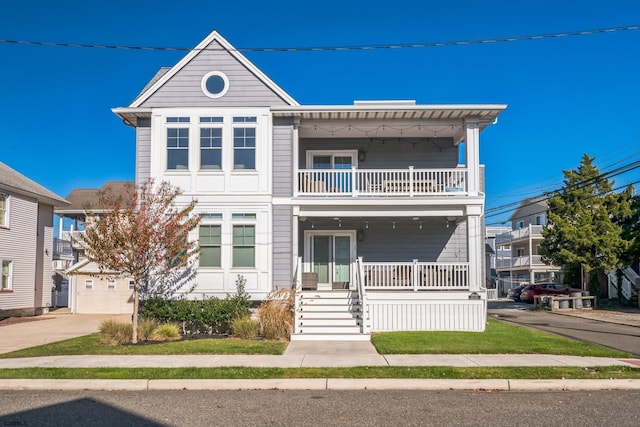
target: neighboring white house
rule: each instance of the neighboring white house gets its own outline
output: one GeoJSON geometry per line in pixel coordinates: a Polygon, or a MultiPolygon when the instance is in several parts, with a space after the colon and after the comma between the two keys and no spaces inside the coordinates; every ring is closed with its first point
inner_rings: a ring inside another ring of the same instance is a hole
{"type": "Polygon", "coordinates": [[[497,247],[511,247],[511,257],[502,257],[496,261],[496,267],[499,277],[499,289],[501,293],[505,293],[510,289],[520,284],[547,281],[562,283],[561,273],[563,268],[554,265],[546,264],[540,254],[540,245],[544,239],[542,233],[543,228],[546,224],[546,215],[548,207],[546,201],[540,198],[530,198],[524,200],[514,212],[509,219],[512,223],[512,231],[496,235],[495,242],[497,247]]]}
{"type": "Polygon", "coordinates": [[[58,255],[57,246],[54,252],[53,229],[53,206],[66,206],[68,202],[35,182],[0,162],[0,317],[35,315],[47,313],[51,304],[52,272],[52,261],[58,255]]]}
{"type": "Polygon", "coordinates": [[[506,105],[419,105],[412,101],[357,101],[352,105],[301,105],[214,31],[173,67],[161,69],[130,105],[112,110],[136,131],[136,180],[139,184],[150,178],[167,181],[183,189],[182,201],[199,200],[196,209],[204,217],[193,238],[199,240],[201,251],[196,287],[190,298],[223,297],[234,290],[238,274],[246,278],[246,288],[256,300],[264,299],[273,289],[298,287],[295,339],[367,336],[370,330],[454,330],[483,331],[486,321],[486,290],[484,286],[484,206],[483,169],[479,162],[479,134],[495,121],[506,105]]]}

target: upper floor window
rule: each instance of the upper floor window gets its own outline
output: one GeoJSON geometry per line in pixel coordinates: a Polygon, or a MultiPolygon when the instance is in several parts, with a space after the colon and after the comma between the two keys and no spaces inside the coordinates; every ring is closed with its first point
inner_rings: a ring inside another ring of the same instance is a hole
{"type": "Polygon", "coordinates": [[[135,281],[133,280],[129,280],[128,287],[129,290],[134,290],[135,288],[135,281]]]}
{"type": "Polygon", "coordinates": [[[200,169],[222,169],[222,128],[200,128],[200,169]]]}
{"type": "Polygon", "coordinates": [[[107,282],[107,289],[110,290],[115,290],[116,287],[116,283],[114,279],[108,279],[107,282]]]}
{"type": "Polygon", "coordinates": [[[523,220],[516,222],[516,229],[519,229],[517,230],[524,228],[524,222],[523,220]]]}
{"type": "Polygon", "coordinates": [[[207,97],[212,98],[219,98],[225,95],[229,88],[229,81],[227,77],[224,73],[217,71],[213,71],[206,74],[203,78],[201,82],[201,88],[203,92],[207,97]]]}
{"type": "Polygon", "coordinates": [[[8,194],[0,193],[0,226],[7,227],[9,226],[8,211],[8,206],[9,198],[8,194]]]}
{"type": "Polygon", "coordinates": [[[8,260],[1,260],[1,268],[0,272],[1,276],[0,283],[0,290],[12,290],[12,261],[8,260]]]}
{"type": "Polygon", "coordinates": [[[93,290],[93,280],[88,279],[86,280],[85,281],[85,289],[88,290],[93,290]]]}
{"type": "Polygon", "coordinates": [[[188,156],[189,134],[189,128],[167,128],[167,169],[172,170],[181,170],[188,169],[188,156]]]}
{"type": "Polygon", "coordinates": [[[543,213],[536,216],[535,221],[536,219],[536,225],[546,225],[546,214],[543,213]]]}
{"type": "Polygon", "coordinates": [[[255,169],[256,132],[256,128],[240,127],[233,128],[234,134],[234,169],[255,169]]]}

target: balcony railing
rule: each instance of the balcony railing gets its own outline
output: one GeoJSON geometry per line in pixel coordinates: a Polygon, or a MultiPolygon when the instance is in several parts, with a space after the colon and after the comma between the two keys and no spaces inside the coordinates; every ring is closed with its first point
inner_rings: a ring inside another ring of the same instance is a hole
{"type": "Polygon", "coordinates": [[[521,268],[532,266],[543,266],[547,265],[542,260],[542,255],[534,255],[532,256],[524,256],[511,258],[501,259],[496,260],[496,269],[513,268],[521,268]]]}
{"type": "Polygon", "coordinates": [[[415,261],[411,262],[362,262],[365,286],[369,290],[412,290],[416,291],[427,290],[465,290],[469,288],[469,263],[462,263],[422,262],[415,261]]]}
{"type": "Polygon", "coordinates": [[[78,250],[83,248],[82,244],[83,240],[84,231],[62,231],[61,236],[62,240],[71,242],[72,248],[78,250]]]}
{"type": "Polygon", "coordinates": [[[412,197],[417,196],[466,194],[466,184],[467,170],[462,168],[440,169],[416,169],[410,167],[406,169],[358,169],[354,168],[341,170],[299,170],[296,181],[296,194],[304,196],[321,196],[325,197],[348,196],[405,196],[412,197]]]}
{"type": "Polygon", "coordinates": [[[72,245],[70,241],[64,240],[57,238],[53,238],[53,260],[73,260],[74,256],[72,248],[72,245]]]}
{"type": "Polygon", "coordinates": [[[527,238],[530,236],[535,237],[542,237],[542,233],[543,225],[528,225],[530,226],[520,229],[511,231],[507,233],[503,233],[496,236],[496,245],[500,245],[502,244],[527,238]]]}

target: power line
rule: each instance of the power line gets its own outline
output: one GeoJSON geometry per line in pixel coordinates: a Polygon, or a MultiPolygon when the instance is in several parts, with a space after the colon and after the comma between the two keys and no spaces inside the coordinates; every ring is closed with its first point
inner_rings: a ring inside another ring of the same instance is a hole
{"type": "MultiPolygon", "coordinates": [[[[596,29],[508,37],[449,41],[412,43],[340,46],[292,47],[249,47],[233,49],[239,52],[304,52],[327,51],[355,51],[397,49],[408,49],[453,46],[476,45],[502,43],[571,37],[640,30],[640,24],[633,25],[596,29]]],[[[103,49],[141,50],[150,51],[191,51],[198,50],[202,51],[225,50],[220,47],[208,47],[200,49],[183,47],[144,46],[122,45],[105,45],[63,42],[34,41],[20,40],[0,39],[0,43],[23,45],[36,45],[40,46],[103,49]]]]}

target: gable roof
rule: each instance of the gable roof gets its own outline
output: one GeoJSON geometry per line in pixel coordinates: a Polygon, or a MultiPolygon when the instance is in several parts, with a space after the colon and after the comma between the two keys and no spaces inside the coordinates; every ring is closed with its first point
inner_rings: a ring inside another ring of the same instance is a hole
{"type": "Polygon", "coordinates": [[[70,206],[66,206],[60,209],[55,209],[56,214],[84,213],[88,210],[98,210],[99,206],[98,201],[101,195],[105,193],[110,193],[120,197],[124,196],[126,192],[134,187],[134,181],[108,181],[100,188],[81,188],[75,189],[67,196],[67,200],[70,202],[70,206]]]}
{"type": "Polygon", "coordinates": [[[548,205],[546,199],[542,197],[528,198],[524,199],[509,218],[509,221],[513,221],[528,217],[535,214],[544,213],[548,210],[548,205]]]}
{"type": "Polygon", "coordinates": [[[289,105],[299,105],[296,101],[259,69],[225,39],[215,30],[214,30],[202,41],[175,65],[167,70],[161,69],[137,98],[128,106],[131,108],[141,107],[144,102],[148,99],[191,61],[211,44],[216,42],[222,46],[224,50],[237,60],[261,81],[289,105]]]}
{"type": "Polygon", "coordinates": [[[40,202],[55,206],[65,206],[71,204],[67,201],[46,188],[16,171],[0,161],[0,186],[19,194],[34,197],[40,202]]]}

